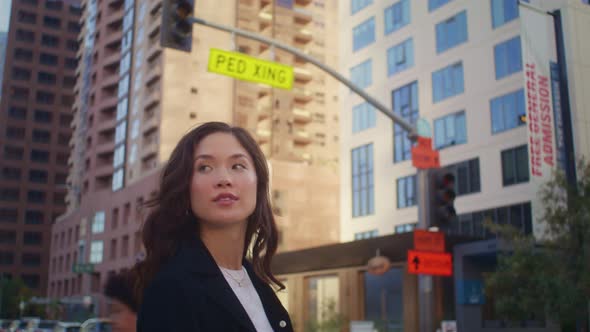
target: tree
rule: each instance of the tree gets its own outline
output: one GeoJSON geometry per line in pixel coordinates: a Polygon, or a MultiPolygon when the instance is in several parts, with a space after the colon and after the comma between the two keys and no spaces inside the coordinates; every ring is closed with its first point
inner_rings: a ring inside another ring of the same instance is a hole
{"type": "Polygon", "coordinates": [[[524,320],[545,316],[561,323],[562,328],[567,332],[577,324],[580,332],[588,329],[580,329],[581,323],[587,320],[590,300],[590,164],[582,160],[578,166],[578,182],[575,187],[569,186],[563,173],[558,172],[540,189],[540,195],[543,206],[541,221],[545,227],[545,236],[537,240],[531,235],[524,235],[507,225],[492,225],[488,223],[487,227],[501,239],[507,242],[510,251],[499,253],[496,271],[487,275],[485,279],[486,293],[494,298],[496,312],[501,317],[511,320],[524,320]]]}
{"type": "Polygon", "coordinates": [[[32,292],[21,279],[17,278],[15,279],[0,279],[0,285],[1,295],[0,302],[1,308],[0,315],[4,318],[18,318],[20,315],[20,310],[19,305],[21,301],[26,301],[31,298],[32,292]]]}

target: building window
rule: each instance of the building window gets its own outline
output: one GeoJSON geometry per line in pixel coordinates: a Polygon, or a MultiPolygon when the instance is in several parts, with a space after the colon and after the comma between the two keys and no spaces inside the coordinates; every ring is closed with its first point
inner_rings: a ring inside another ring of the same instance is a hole
{"type": "Polygon", "coordinates": [[[386,8],[384,14],[385,35],[387,35],[395,31],[396,31],[410,23],[410,0],[401,0],[386,8]]]}
{"type": "Polygon", "coordinates": [[[372,143],[353,149],[352,152],[352,192],[353,212],[352,210],[353,217],[366,216],[374,213],[374,194],[373,171],[373,145],[372,143]]]}
{"type": "Polygon", "coordinates": [[[39,72],[38,75],[38,81],[40,84],[51,85],[55,85],[57,81],[57,76],[54,74],[49,73],[45,72],[39,72]]]}
{"type": "Polygon", "coordinates": [[[34,121],[38,123],[42,123],[47,124],[52,122],[52,117],[53,117],[51,112],[39,110],[35,110],[34,115],[34,121]]]}
{"type": "Polygon", "coordinates": [[[372,61],[373,60],[369,59],[351,68],[350,73],[351,77],[351,81],[358,87],[362,89],[369,87],[372,83],[372,61]]]}
{"type": "Polygon", "coordinates": [[[499,27],[519,17],[518,0],[491,0],[491,5],[492,25],[494,29],[499,27]]]}
{"type": "Polygon", "coordinates": [[[4,159],[7,160],[22,160],[24,155],[24,149],[20,147],[6,146],[4,148],[4,159]]]}
{"type": "Polygon", "coordinates": [[[54,66],[58,64],[58,56],[46,53],[41,53],[39,57],[39,62],[44,65],[54,66]]]}
{"type": "Polygon", "coordinates": [[[480,175],[479,158],[473,159],[446,166],[445,168],[451,172],[455,175],[455,192],[457,196],[480,192],[481,188],[480,175]]]}
{"type": "Polygon", "coordinates": [[[18,168],[3,168],[2,171],[2,179],[5,180],[9,180],[16,181],[20,180],[21,176],[21,170],[18,168]]]}
{"type": "Polygon", "coordinates": [[[0,223],[16,223],[18,219],[18,209],[0,208],[0,223]]]}
{"type": "Polygon", "coordinates": [[[417,204],[417,186],[416,175],[412,175],[397,179],[396,183],[397,189],[397,209],[404,208],[414,206],[417,204]]]}
{"type": "Polygon", "coordinates": [[[429,11],[433,11],[439,8],[451,1],[452,0],[428,0],[428,7],[429,11]]]}
{"type": "Polygon", "coordinates": [[[47,27],[55,29],[60,29],[61,27],[61,21],[59,18],[48,16],[44,16],[43,20],[43,24],[46,28],[47,27]]]}
{"type": "Polygon", "coordinates": [[[18,21],[22,23],[33,24],[37,23],[36,22],[36,15],[37,14],[20,10],[18,12],[18,21]]]}
{"type": "Polygon", "coordinates": [[[12,87],[10,94],[13,100],[20,101],[27,101],[27,100],[29,97],[29,90],[25,88],[12,87]]]}
{"type": "Polygon", "coordinates": [[[17,80],[23,81],[27,81],[30,80],[31,75],[31,71],[23,68],[15,67],[12,70],[12,79],[17,80]]]}
{"type": "Polygon", "coordinates": [[[366,239],[373,238],[378,236],[378,230],[372,230],[363,232],[355,233],[354,236],[354,240],[361,240],[366,239]]]}
{"type": "Polygon", "coordinates": [[[32,138],[33,142],[49,144],[51,139],[51,133],[48,131],[44,130],[34,129],[32,134],[32,138]]]}
{"type": "Polygon", "coordinates": [[[26,62],[31,62],[33,59],[33,54],[32,50],[28,49],[16,48],[14,52],[14,60],[26,62]]]}
{"type": "Polygon", "coordinates": [[[21,279],[24,283],[29,289],[39,289],[40,285],[40,275],[36,274],[21,274],[21,279]]]}
{"type": "Polygon", "coordinates": [[[498,80],[522,70],[521,48],[520,35],[499,44],[494,47],[495,75],[496,79],[498,80]]]}
{"type": "Polygon", "coordinates": [[[10,140],[20,140],[24,139],[26,131],[25,128],[21,127],[16,127],[8,126],[6,129],[6,138],[10,140]]]}
{"type": "Polygon", "coordinates": [[[435,29],[436,31],[436,45],[437,53],[441,53],[467,41],[468,37],[467,26],[467,18],[466,11],[462,11],[456,15],[445,20],[437,24],[435,29]]]}
{"type": "Polygon", "coordinates": [[[73,120],[73,116],[69,114],[60,114],[59,120],[60,124],[60,126],[65,127],[70,127],[71,124],[73,120]]]}
{"type": "Polygon", "coordinates": [[[410,38],[388,49],[387,52],[388,76],[391,76],[406,69],[413,67],[414,62],[413,39],[410,38]]]}
{"type": "Polygon", "coordinates": [[[351,0],[351,15],[352,15],[358,12],[373,3],[373,0],[351,0]]]}
{"type": "Polygon", "coordinates": [[[89,262],[94,264],[98,264],[102,262],[103,260],[103,241],[99,240],[95,240],[97,241],[92,241],[91,245],[89,262]]]}
{"type": "Polygon", "coordinates": [[[372,106],[366,102],[360,104],[353,107],[353,115],[352,128],[353,134],[370,128],[374,128],[376,124],[376,112],[373,106],[372,106]]]}
{"type": "Polygon", "coordinates": [[[111,239],[110,252],[110,258],[111,260],[115,260],[116,259],[117,247],[117,239],[111,239]]]}
{"type": "Polygon", "coordinates": [[[27,109],[22,107],[12,106],[11,106],[8,111],[8,114],[10,118],[20,120],[26,120],[27,116],[27,109]]]}
{"type": "Polygon", "coordinates": [[[92,226],[92,233],[94,234],[103,233],[104,231],[105,219],[105,215],[104,211],[99,211],[95,213],[92,226]]]}
{"type": "Polygon", "coordinates": [[[29,181],[35,183],[47,183],[48,179],[48,173],[47,171],[39,170],[30,170],[29,173],[29,181]]]}
{"type": "Polygon", "coordinates": [[[31,43],[35,41],[35,33],[31,31],[19,29],[17,29],[16,34],[16,39],[19,41],[24,42],[31,43]]]}
{"type": "Polygon", "coordinates": [[[42,233],[40,232],[24,232],[23,237],[23,244],[26,245],[35,245],[37,246],[42,244],[42,233]]]}
{"type": "Polygon", "coordinates": [[[492,238],[496,236],[487,230],[483,225],[485,221],[490,221],[496,224],[508,224],[513,226],[519,230],[524,234],[532,234],[532,221],[531,206],[530,202],[526,202],[507,206],[500,207],[482,211],[471,212],[458,215],[458,222],[451,223],[450,234],[455,234],[485,238],[492,238]]]}
{"type": "Polygon", "coordinates": [[[527,145],[523,145],[515,148],[505,150],[501,152],[502,166],[503,185],[507,186],[520,183],[529,182],[529,175],[528,152],[527,145]]]}
{"type": "Polygon", "coordinates": [[[77,67],[78,63],[77,59],[73,58],[65,58],[64,64],[66,69],[74,69],[74,71],[77,67]]]}
{"type": "Polygon", "coordinates": [[[67,174],[63,173],[56,173],[54,177],[54,184],[57,185],[64,185],[66,184],[67,174]]]}
{"type": "MultiPolygon", "coordinates": [[[[418,82],[414,82],[392,91],[392,106],[394,113],[401,117],[410,123],[415,124],[418,118],[419,113],[418,102],[418,82]]],[[[407,135],[407,131],[397,124],[393,124],[394,128],[394,162],[399,162],[411,159],[411,148],[412,144],[407,135]]]]}
{"type": "Polygon", "coordinates": [[[526,112],[524,102],[524,90],[523,89],[494,98],[490,102],[492,129],[492,133],[498,133],[524,125],[526,123],[520,119],[526,115],[526,112]]]}
{"type": "Polygon", "coordinates": [[[307,310],[305,311],[304,320],[313,324],[328,320],[334,315],[339,315],[340,311],[340,284],[338,275],[328,275],[308,277],[304,279],[305,291],[304,297],[307,301],[306,306],[307,310]],[[335,312],[328,314],[328,310],[323,308],[332,308],[335,312]]]}
{"type": "Polygon", "coordinates": [[[434,120],[434,135],[435,149],[442,149],[446,147],[466,143],[467,141],[467,135],[465,113],[465,111],[455,113],[434,120]]]}
{"type": "Polygon", "coordinates": [[[43,212],[42,211],[32,210],[27,210],[25,213],[25,224],[34,225],[38,225],[43,224],[44,216],[43,212]]]}
{"type": "Polygon", "coordinates": [[[36,101],[41,104],[45,104],[50,105],[54,103],[55,101],[55,94],[46,92],[38,91],[36,95],[36,101]]]}
{"type": "Polygon", "coordinates": [[[73,52],[77,52],[78,50],[78,46],[79,46],[77,41],[75,40],[67,40],[66,45],[66,49],[73,52]]]}
{"type": "Polygon", "coordinates": [[[26,253],[22,254],[22,265],[25,266],[32,267],[36,267],[41,266],[41,256],[40,254],[32,253],[26,253]]]}
{"type": "Polygon", "coordinates": [[[16,231],[0,230],[0,244],[5,244],[9,245],[12,244],[12,245],[16,244],[16,231]]]}
{"type": "Polygon", "coordinates": [[[62,9],[63,5],[64,4],[60,1],[46,1],[45,4],[45,6],[47,9],[59,11],[62,9]]]}
{"type": "Polygon", "coordinates": [[[10,202],[14,202],[19,200],[20,193],[19,189],[15,188],[5,188],[0,190],[0,201],[10,202]]]}
{"type": "Polygon", "coordinates": [[[367,20],[353,28],[353,51],[356,51],[365,47],[369,45],[375,41],[375,19],[376,18],[372,17],[367,20]]]}
{"type": "Polygon", "coordinates": [[[27,200],[29,203],[44,204],[46,200],[46,196],[45,192],[41,191],[34,190],[30,190],[27,194],[27,200]]]}
{"type": "Polygon", "coordinates": [[[416,228],[417,224],[415,223],[410,223],[406,224],[396,225],[394,228],[394,233],[397,234],[411,232],[416,228]]]}
{"type": "Polygon", "coordinates": [[[433,72],[432,77],[433,99],[434,103],[441,101],[464,92],[464,82],[462,62],[459,62],[433,72]]]}
{"type": "Polygon", "coordinates": [[[59,42],[59,38],[56,36],[44,34],[42,34],[42,38],[41,43],[44,47],[45,46],[53,48],[58,48],[60,43],[59,42]]]}
{"type": "Polygon", "coordinates": [[[129,237],[128,235],[124,235],[122,239],[121,253],[121,257],[127,257],[129,252],[129,237]]]}
{"type": "Polygon", "coordinates": [[[6,266],[13,265],[14,263],[14,252],[0,251],[0,266],[6,266]]]}
{"type": "Polygon", "coordinates": [[[47,151],[33,149],[32,151],[31,149],[31,161],[42,163],[46,163],[49,162],[49,152],[47,151]]]}
{"type": "Polygon", "coordinates": [[[68,31],[71,32],[78,34],[81,30],[81,29],[80,25],[76,22],[74,22],[70,21],[69,23],[68,21],[68,31]]]}

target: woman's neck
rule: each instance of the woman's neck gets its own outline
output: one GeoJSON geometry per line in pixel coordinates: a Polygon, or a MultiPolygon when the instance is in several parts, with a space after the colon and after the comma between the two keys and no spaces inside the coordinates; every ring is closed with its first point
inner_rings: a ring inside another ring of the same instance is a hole
{"type": "Polygon", "coordinates": [[[235,227],[233,228],[201,229],[200,237],[203,242],[213,257],[217,265],[229,269],[238,270],[242,268],[242,263],[245,239],[245,230],[241,227],[235,227]]]}

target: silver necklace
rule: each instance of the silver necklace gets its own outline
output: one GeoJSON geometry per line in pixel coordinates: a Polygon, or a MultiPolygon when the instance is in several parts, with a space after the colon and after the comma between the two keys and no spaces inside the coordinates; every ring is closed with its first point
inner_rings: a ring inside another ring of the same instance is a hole
{"type": "Polygon", "coordinates": [[[238,284],[239,287],[244,287],[245,283],[246,276],[246,272],[243,266],[242,267],[241,271],[240,269],[241,278],[238,278],[231,274],[228,269],[221,267],[222,272],[223,272],[227,275],[238,284]]]}

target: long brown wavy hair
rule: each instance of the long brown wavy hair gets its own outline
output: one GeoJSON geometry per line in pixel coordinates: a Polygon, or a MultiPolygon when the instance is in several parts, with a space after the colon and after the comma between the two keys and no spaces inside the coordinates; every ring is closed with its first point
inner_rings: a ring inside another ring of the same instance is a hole
{"type": "Polygon", "coordinates": [[[143,291],[161,268],[176,252],[181,244],[192,240],[199,235],[199,224],[191,209],[190,200],[190,187],[193,171],[195,149],[204,138],[211,134],[220,132],[233,135],[250,155],[253,161],[257,178],[257,192],[255,211],[248,217],[245,237],[244,256],[249,254],[255,274],[268,284],[274,283],[281,289],[286,288],[270,271],[271,260],[276,252],[278,244],[278,233],[269,198],[269,173],[265,157],[254,139],[245,129],[220,122],[209,122],[196,127],[183,136],[173,151],[161,174],[159,194],[145,204],[151,209],[142,228],[142,239],[146,252],[146,259],[134,266],[138,276],[136,288],[136,296],[141,301],[143,291]]]}

